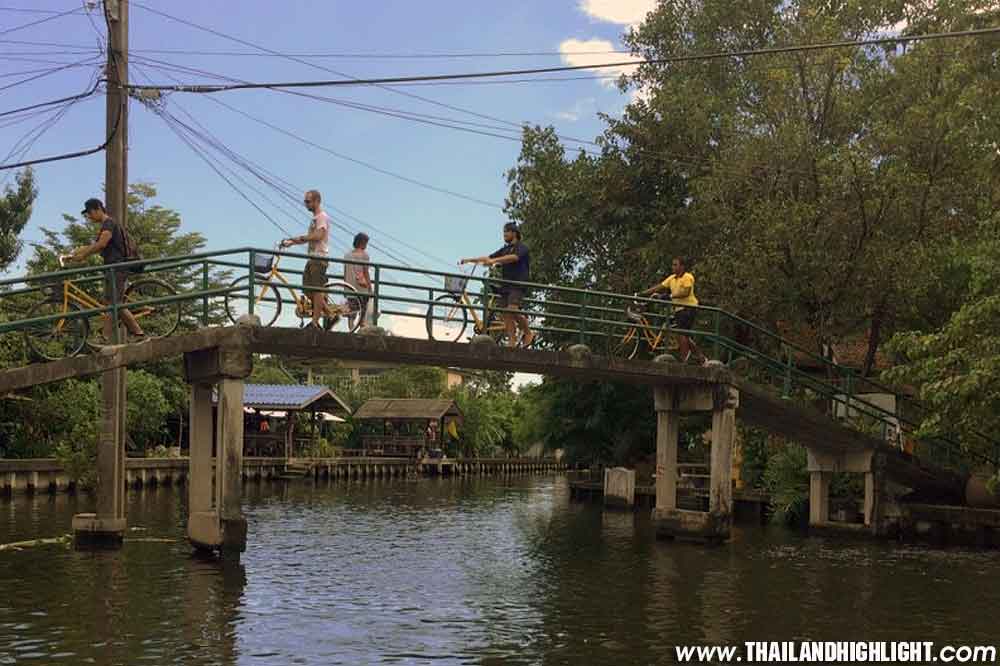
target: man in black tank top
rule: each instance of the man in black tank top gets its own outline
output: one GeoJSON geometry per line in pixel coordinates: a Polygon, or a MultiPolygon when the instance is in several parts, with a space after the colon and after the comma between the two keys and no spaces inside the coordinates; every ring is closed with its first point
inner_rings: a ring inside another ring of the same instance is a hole
{"type": "MultiPolygon", "coordinates": [[[[84,260],[94,254],[100,253],[104,264],[109,265],[123,262],[126,258],[125,240],[120,225],[107,214],[103,204],[99,199],[92,198],[87,200],[81,214],[89,221],[100,227],[97,237],[91,245],[76,248],[66,259],[76,262],[84,260]]],[[[111,270],[105,274],[105,302],[110,305],[114,302],[121,303],[127,284],[128,271],[124,270],[111,270]]],[[[122,309],[119,314],[120,319],[133,337],[145,339],[145,334],[133,315],[128,310],[122,309]]],[[[110,342],[112,338],[111,316],[106,316],[104,320],[104,331],[105,339],[110,342]]]]}

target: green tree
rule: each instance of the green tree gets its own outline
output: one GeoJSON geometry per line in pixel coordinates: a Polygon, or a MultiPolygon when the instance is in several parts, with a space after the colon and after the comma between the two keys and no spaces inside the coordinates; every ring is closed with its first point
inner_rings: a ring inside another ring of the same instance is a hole
{"type": "Polygon", "coordinates": [[[6,271],[19,255],[23,244],[20,238],[20,234],[30,219],[38,192],[35,184],[34,173],[29,167],[17,174],[14,187],[7,186],[0,200],[0,272],[6,271]]]}
{"type": "Polygon", "coordinates": [[[469,457],[491,457],[510,447],[504,444],[509,442],[512,429],[512,404],[514,400],[513,395],[497,393],[486,395],[477,395],[474,390],[467,387],[455,387],[446,393],[447,397],[453,399],[463,415],[462,425],[458,430],[459,435],[458,444],[462,455],[469,457]]]}
{"type": "MultiPolygon", "coordinates": [[[[1000,259],[1000,243],[995,237],[978,246],[969,257],[971,273],[969,298],[940,329],[899,333],[889,345],[901,363],[886,373],[888,381],[916,387],[917,397],[927,409],[919,433],[930,437],[944,435],[956,436],[963,446],[979,455],[1000,460],[1000,446],[995,434],[1000,426],[1000,416],[996,407],[1000,398],[1000,259]]],[[[994,229],[1000,218],[995,218],[991,224],[994,229]]]]}
{"type": "MultiPolygon", "coordinates": [[[[665,274],[672,254],[692,258],[701,297],[761,322],[804,324],[816,332],[819,346],[870,331],[869,367],[882,340],[907,325],[938,277],[925,269],[945,245],[975,239],[993,206],[998,174],[995,144],[1000,108],[987,102],[997,95],[995,40],[971,39],[885,48],[841,49],[709,61],[647,64],[622,81],[622,88],[642,91],[619,120],[608,117],[599,155],[568,156],[551,129],[526,128],[519,163],[509,173],[508,215],[521,221],[537,258],[536,278],[630,292],[665,274]]],[[[860,39],[906,19],[913,33],[993,26],[1000,16],[995,3],[973,0],[941,2],[834,2],[757,0],[734,6],[717,3],[663,2],[625,39],[635,53],[653,60],[700,52],[759,49],[790,44],[860,39]]]]}
{"type": "Polygon", "coordinates": [[[649,388],[602,382],[583,382],[546,377],[541,384],[527,387],[519,394],[523,405],[522,425],[517,428],[517,439],[528,445],[541,441],[547,450],[563,449],[570,462],[632,464],[655,450],[655,432],[656,424],[652,392],[649,388]]]}

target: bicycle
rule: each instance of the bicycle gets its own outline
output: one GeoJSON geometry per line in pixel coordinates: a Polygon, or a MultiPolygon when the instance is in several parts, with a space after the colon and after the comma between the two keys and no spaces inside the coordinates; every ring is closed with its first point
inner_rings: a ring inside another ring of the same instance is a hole
{"type": "MultiPolygon", "coordinates": [[[[155,278],[143,278],[129,284],[122,297],[121,307],[129,309],[149,339],[156,339],[170,336],[179,326],[181,316],[181,303],[128,306],[129,304],[177,295],[176,289],[165,281],[155,278]]],[[[97,347],[97,343],[90,340],[90,328],[89,317],[61,318],[31,326],[24,333],[26,344],[33,353],[45,360],[55,360],[80,354],[85,346],[97,347]]],[[[35,304],[29,312],[29,319],[68,314],[72,312],[108,307],[107,303],[95,297],[71,279],[66,278],[60,284],[42,288],[47,294],[46,299],[35,304]]],[[[59,256],[59,268],[65,268],[65,257],[59,256]]],[[[103,321],[110,317],[110,313],[99,313],[103,321]]]]}
{"type": "Polygon", "coordinates": [[[637,355],[641,342],[645,341],[651,352],[663,351],[675,352],[679,346],[677,338],[671,331],[675,326],[675,312],[665,318],[663,323],[657,331],[646,316],[645,308],[649,303],[643,301],[635,300],[632,305],[626,306],[626,316],[633,324],[623,335],[620,339],[616,339],[614,335],[609,336],[610,344],[609,353],[612,357],[628,359],[633,359],[637,355]]]}
{"type": "MultiPolygon", "coordinates": [[[[273,326],[282,312],[283,300],[280,290],[286,290],[295,306],[295,314],[299,319],[301,328],[312,316],[312,304],[307,292],[299,293],[278,268],[281,259],[280,248],[276,247],[275,253],[255,253],[254,282],[261,285],[253,303],[253,312],[259,319],[262,326],[273,326]]],[[[361,294],[351,285],[341,280],[327,281],[326,288],[340,292],[347,298],[347,311],[341,306],[331,304],[330,294],[326,294],[326,307],[338,311],[335,317],[324,317],[324,330],[332,330],[341,319],[345,322],[347,332],[355,332],[360,326],[362,317],[350,315],[366,306],[367,294],[361,294]]],[[[242,316],[249,313],[249,274],[234,279],[230,284],[230,290],[225,296],[225,306],[228,318],[235,325],[242,316]]]]}
{"type": "Polygon", "coordinates": [[[483,315],[481,319],[478,311],[467,291],[467,284],[475,273],[475,266],[468,276],[445,276],[445,289],[447,293],[437,297],[428,307],[426,315],[426,327],[429,340],[457,342],[466,331],[470,312],[473,319],[473,331],[475,335],[491,335],[499,344],[506,334],[505,324],[494,309],[499,295],[492,286],[488,286],[489,296],[477,296],[482,304],[483,315]]]}

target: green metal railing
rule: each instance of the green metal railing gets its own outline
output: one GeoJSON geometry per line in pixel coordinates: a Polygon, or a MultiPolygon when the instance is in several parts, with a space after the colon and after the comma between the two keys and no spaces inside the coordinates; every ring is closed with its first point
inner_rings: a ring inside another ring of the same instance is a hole
{"type": "MultiPolygon", "coordinates": [[[[451,293],[445,287],[445,278],[460,278],[479,287],[466,290],[473,305],[455,304],[456,309],[483,311],[492,287],[515,286],[527,291],[520,310],[492,307],[493,313],[521,313],[527,315],[542,347],[556,349],[576,343],[588,344],[598,355],[606,352],[629,331],[683,335],[697,342],[703,351],[753,380],[771,386],[787,399],[809,402],[879,437],[895,431],[902,436],[912,436],[926,416],[923,407],[900,392],[789,341],[766,328],[715,307],[696,306],[697,315],[691,330],[672,327],[670,302],[604,291],[522,282],[381,263],[369,263],[372,274],[371,307],[373,324],[384,318],[420,320],[429,333],[436,324],[430,308],[441,295],[451,293]],[[895,411],[874,403],[873,393],[895,396],[895,411]],[[626,309],[643,308],[648,326],[627,318],[626,309]]],[[[249,247],[114,265],[116,271],[142,265],[145,271],[131,276],[133,281],[156,276],[174,284],[176,295],[130,302],[128,308],[180,304],[182,331],[228,321],[234,303],[250,314],[290,296],[290,289],[302,294],[302,270],[280,267],[289,284],[272,283],[254,269],[256,258],[266,254],[289,260],[309,259],[307,254],[249,247]],[[257,298],[265,284],[287,294],[257,298]]],[[[117,319],[121,304],[30,318],[25,313],[41,298],[46,298],[68,278],[87,290],[99,290],[112,267],[86,267],[0,280],[0,334],[25,334],[35,327],[62,321],[108,315],[117,319]]],[[[953,463],[961,451],[981,462],[997,465],[1000,445],[984,435],[964,449],[957,442],[943,437],[921,438],[921,452],[944,464],[953,463]]],[[[341,277],[345,266],[363,263],[330,258],[330,277],[341,277]]],[[[318,289],[336,301],[353,295],[346,287],[318,289]]],[[[284,316],[275,325],[295,325],[294,317],[284,316]]]]}

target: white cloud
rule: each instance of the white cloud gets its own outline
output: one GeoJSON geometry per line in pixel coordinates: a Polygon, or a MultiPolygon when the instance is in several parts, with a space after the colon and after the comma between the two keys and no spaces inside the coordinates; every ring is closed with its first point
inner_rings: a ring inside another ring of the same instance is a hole
{"type": "Polygon", "coordinates": [[[394,336],[423,339],[427,339],[426,316],[426,309],[418,306],[410,306],[405,310],[415,316],[391,315],[380,315],[379,320],[379,325],[394,336]]]}
{"type": "MultiPolygon", "coordinates": [[[[581,66],[594,65],[607,62],[610,54],[601,54],[595,52],[615,50],[614,44],[608,40],[598,39],[581,40],[575,39],[567,39],[560,43],[559,48],[563,62],[572,66],[581,66]]],[[[626,65],[618,67],[596,69],[592,71],[596,75],[611,75],[615,77],[633,72],[636,66],[626,65]]],[[[628,54],[613,54],[614,62],[640,62],[641,58],[628,54]]],[[[601,80],[602,85],[609,88],[614,88],[616,84],[616,78],[609,78],[601,80]]]]}
{"type": "Polygon", "coordinates": [[[580,0],[579,6],[582,11],[595,20],[623,25],[635,26],[642,22],[648,13],[656,8],[656,0],[580,0]]]}

